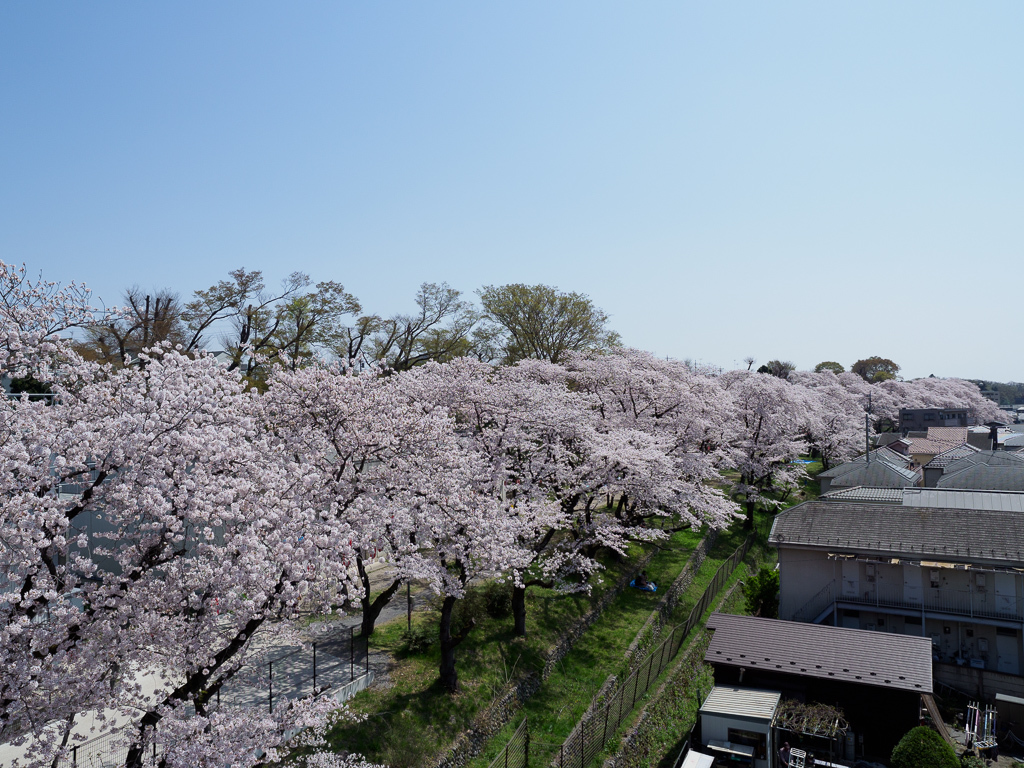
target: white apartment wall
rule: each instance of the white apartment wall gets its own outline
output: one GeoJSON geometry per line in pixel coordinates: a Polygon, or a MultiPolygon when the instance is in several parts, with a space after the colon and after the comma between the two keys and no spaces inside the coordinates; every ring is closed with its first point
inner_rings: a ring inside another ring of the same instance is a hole
{"type": "Polygon", "coordinates": [[[780,603],[779,616],[785,620],[793,620],[795,614],[820,592],[823,587],[834,579],[838,579],[838,566],[836,561],[828,559],[826,551],[805,549],[795,547],[779,546],[780,603]]]}

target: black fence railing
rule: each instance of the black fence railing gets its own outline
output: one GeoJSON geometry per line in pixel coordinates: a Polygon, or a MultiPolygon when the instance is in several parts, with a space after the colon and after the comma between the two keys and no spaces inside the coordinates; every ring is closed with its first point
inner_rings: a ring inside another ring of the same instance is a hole
{"type": "Polygon", "coordinates": [[[685,642],[691,630],[697,626],[740,561],[746,556],[752,541],[749,537],[718,569],[706,590],[691,610],[686,621],[673,627],[663,642],[655,648],[623,682],[605,705],[590,714],[560,747],[551,764],[563,768],[586,768],[597,756],[622,723],[632,712],[638,699],[644,695],[673,660],[685,642]]]}
{"type": "Polygon", "coordinates": [[[529,760],[530,738],[528,724],[528,719],[524,717],[523,721],[518,727],[504,748],[491,763],[489,768],[528,768],[529,760]]]}
{"type": "MultiPolygon", "coordinates": [[[[270,711],[285,698],[291,699],[314,695],[328,694],[369,673],[369,639],[357,635],[352,627],[346,637],[318,642],[256,663],[243,665],[235,676],[216,693],[210,703],[211,709],[222,708],[263,707],[270,711]]],[[[125,768],[132,747],[138,745],[138,730],[129,726],[108,732],[84,742],[68,746],[65,755],[54,762],[55,768],[125,768]]],[[[150,737],[132,768],[153,768],[159,764],[163,751],[158,729],[154,736],[150,737]]]]}

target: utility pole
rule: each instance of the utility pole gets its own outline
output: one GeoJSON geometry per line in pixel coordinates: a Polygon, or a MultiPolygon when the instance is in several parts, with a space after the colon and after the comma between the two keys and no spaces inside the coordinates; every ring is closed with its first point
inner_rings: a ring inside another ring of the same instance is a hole
{"type": "Polygon", "coordinates": [[[865,415],[865,430],[866,462],[870,463],[870,416],[872,409],[871,393],[869,391],[868,398],[868,406],[865,415]]]}

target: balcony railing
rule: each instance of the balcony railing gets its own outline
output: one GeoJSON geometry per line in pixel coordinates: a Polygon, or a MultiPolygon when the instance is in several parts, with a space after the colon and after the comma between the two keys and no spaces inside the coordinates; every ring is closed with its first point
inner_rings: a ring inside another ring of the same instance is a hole
{"type": "Polygon", "coordinates": [[[831,591],[839,602],[858,605],[938,612],[965,617],[1004,620],[1019,622],[1024,621],[1024,598],[998,595],[992,590],[983,591],[939,589],[923,589],[920,596],[909,595],[903,587],[860,583],[856,594],[836,588],[836,583],[831,582],[831,591]]]}

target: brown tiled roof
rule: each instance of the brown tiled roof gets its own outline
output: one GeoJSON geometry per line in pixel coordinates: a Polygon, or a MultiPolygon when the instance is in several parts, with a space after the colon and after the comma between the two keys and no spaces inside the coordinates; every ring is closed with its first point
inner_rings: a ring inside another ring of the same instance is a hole
{"type": "Polygon", "coordinates": [[[932,644],[930,638],[727,614],[715,612],[706,623],[714,632],[705,656],[706,662],[779,673],[827,679],[922,693],[932,693],[932,644]]]}
{"type": "Polygon", "coordinates": [[[959,443],[949,441],[926,438],[913,438],[908,452],[912,455],[917,454],[927,454],[936,455],[957,446],[959,443]]]}
{"type": "Polygon", "coordinates": [[[955,444],[965,443],[967,441],[968,427],[929,427],[927,430],[927,437],[931,439],[948,442],[955,444]]]}

